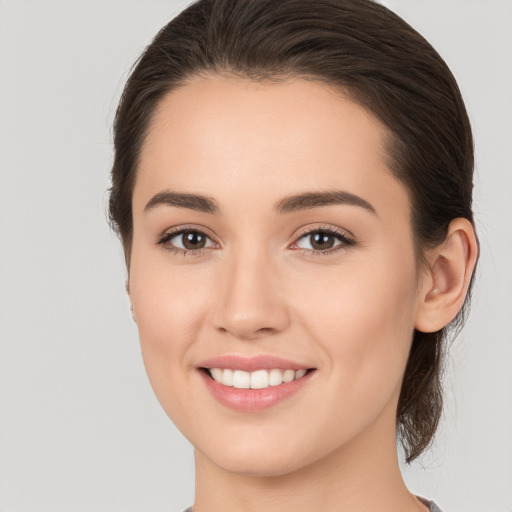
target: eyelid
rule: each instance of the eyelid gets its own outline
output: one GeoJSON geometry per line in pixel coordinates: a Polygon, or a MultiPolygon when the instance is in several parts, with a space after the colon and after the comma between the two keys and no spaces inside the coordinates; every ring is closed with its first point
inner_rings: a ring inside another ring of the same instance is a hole
{"type": "Polygon", "coordinates": [[[347,230],[334,226],[330,226],[322,224],[314,226],[310,225],[302,227],[294,236],[294,240],[289,247],[293,250],[297,250],[308,256],[317,256],[328,255],[341,250],[346,250],[354,246],[358,243],[354,235],[347,230]],[[329,249],[321,250],[307,249],[296,247],[292,247],[304,238],[317,232],[322,232],[332,235],[342,242],[329,249]]]}
{"type": "Polygon", "coordinates": [[[198,256],[203,254],[207,251],[218,248],[220,244],[217,239],[208,228],[202,226],[185,224],[166,229],[165,231],[158,236],[155,243],[170,252],[177,254],[198,256]],[[187,231],[197,232],[205,236],[213,242],[213,246],[196,249],[183,249],[167,243],[173,238],[187,231]]]}
{"type": "Polygon", "coordinates": [[[296,232],[294,236],[295,240],[313,232],[321,231],[334,234],[351,240],[355,242],[356,238],[351,232],[346,229],[331,225],[323,224],[309,224],[302,227],[296,232]]]}

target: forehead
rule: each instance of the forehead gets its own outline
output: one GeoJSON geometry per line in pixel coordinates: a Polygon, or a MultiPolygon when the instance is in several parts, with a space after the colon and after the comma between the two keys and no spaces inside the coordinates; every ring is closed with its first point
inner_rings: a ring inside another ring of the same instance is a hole
{"type": "Polygon", "coordinates": [[[284,195],[326,189],[342,189],[364,197],[372,196],[374,201],[387,202],[389,207],[397,206],[397,199],[407,202],[406,192],[387,167],[384,141],[387,135],[386,128],[369,112],[333,88],[317,81],[293,78],[280,82],[256,82],[240,78],[196,78],[166,95],[160,103],[151,122],[141,156],[135,191],[134,203],[169,188],[217,197],[219,202],[232,201],[234,197],[254,193],[276,200],[284,195]]]}

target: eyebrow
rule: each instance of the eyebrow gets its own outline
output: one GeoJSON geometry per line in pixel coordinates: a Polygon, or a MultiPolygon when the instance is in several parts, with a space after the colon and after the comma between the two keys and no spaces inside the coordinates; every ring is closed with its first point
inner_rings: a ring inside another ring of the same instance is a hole
{"type": "Polygon", "coordinates": [[[331,205],[348,205],[361,207],[376,215],[378,215],[374,207],[366,200],[356,195],[346,191],[337,190],[322,192],[308,192],[297,195],[287,197],[277,202],[274,206],[278,212],[284,214],[302,210],[331,205]]]}
{"type": "Polygon", "coordinates": [[[166,190],[156,194],[146,205],[143,212],[147,212],[159,206],[164,205],[190,209],[211,214],[217,214],[221,211],[217,202],[212,198],[190,193],[180,193],[166,190]]]}
{"type": "MultiPolygon", "coordinates": [[[[366,200],[356,195],[346,191],[337,190],[322,192],[307,192],[286,197],[274,204],[274,208],[278,213],[283,214],[291,213],[297,211],[332,205],[348,205],[361,207],[376,215],[378,215],[374,207],[366,200]]],[[[217,202],[213,198],[201,195],[189,193],[183,193],[165,190],[156,194],[145,206],[144,212],[147,212],[159,206],[164,205],[190,209],[211,214],[220,214],[220,208],[217,202]]]]}

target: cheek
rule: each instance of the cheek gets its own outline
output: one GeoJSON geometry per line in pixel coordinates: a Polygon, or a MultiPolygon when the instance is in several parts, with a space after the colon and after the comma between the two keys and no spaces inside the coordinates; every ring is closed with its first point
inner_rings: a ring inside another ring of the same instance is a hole
{"type": "Polygon", "coordinates": [[[352,389],[355,400],[376,398],[382,395],[393,393],[400,384],[406,365],[414,328],[415,304],[415,268],[413,258],[408,258],[398,262],[393,254],[388,258],[376,258],[347,260],[347,264],[316,273],[315,278],[308,283],[298,281],[292,295],[298,299],[293,303],[299,320],[312,339],[315,339],[325,356],[340,389],[352,389]]]}
{"type": "Polygon", "coordinates": [[[185,271],[165,264],[165,258],[151,258],[151,255],[139,255],[134,251],[130,274],[130,293],[139,333],[142,354],[147,374],[156,395],[170,417],[179,416],[184,403],[190,399],[187,386],[183,379],[189,378],[191,365],[190,351],[194,341],[198,339],[202,325],[202,312],[208,309],[205,302],[207,296],[200,284],[204,278],[197,272],[185,271]]]}
{"type": "Polygon", "coordinates": [[[130,294],[140,333],[141,343],[154,345],[156,349],[163,351],[170,350],[177,352],[184,349],[187,341],[200,327],[199,322],[200,312],[204,310],[206,297],[205,286],[208,281],[208,269],[201,265],[172,265],[166,255],[159,250],[140,248],[134,243],[130,273],[130,294]]]}

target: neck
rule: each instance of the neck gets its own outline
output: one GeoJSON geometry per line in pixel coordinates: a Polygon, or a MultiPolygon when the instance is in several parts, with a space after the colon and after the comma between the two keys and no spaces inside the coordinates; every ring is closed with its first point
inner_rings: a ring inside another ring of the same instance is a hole
{"type": "Polygon", "coordinates": [[[290,473],[277,476],[255,476],[225,471],[200,452],[195,452],[196,472],[196,496],[193,512],[258,512],[262,510],[269,512],[282,512],[292,510],[296,512],[308,512],[321,510],[325,512],[387,512],[397,510],[408,512],[423,512],[427,510],[406,488],[399,468],[395,440],[395,426],[394,417],[379,419],[388,422],[392,428],[385,429],[389,434],[383,439],[383,425],[372,425],[357,439],[324,458],[290,473]]]}

